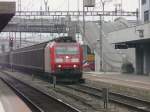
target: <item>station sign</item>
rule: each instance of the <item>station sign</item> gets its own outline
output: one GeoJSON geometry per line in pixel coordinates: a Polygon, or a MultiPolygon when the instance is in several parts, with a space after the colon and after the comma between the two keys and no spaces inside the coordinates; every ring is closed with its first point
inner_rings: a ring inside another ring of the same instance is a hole
{"type": "Polygon", "coordinates": [[[95,0],[84,0],[84,7],[94,7],[95,5],[95,0]]]}
{"type": "Polygon", "coordinates": [[[128,49],[128,45],[124,44],[116,44],[115,47],[115,49],[128,49]]]}

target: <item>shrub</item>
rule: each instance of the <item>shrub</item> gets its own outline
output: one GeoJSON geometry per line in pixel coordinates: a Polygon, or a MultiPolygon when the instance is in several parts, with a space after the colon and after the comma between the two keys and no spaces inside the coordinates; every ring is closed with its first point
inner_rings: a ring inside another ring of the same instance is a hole
{"type": "Polygon", "coordinates": [[[128,62],[124,63],[123,63],[121,68],[121,72],[124,73],[133,73],[134,72],[134,68],[132,63],[128,62]]]}

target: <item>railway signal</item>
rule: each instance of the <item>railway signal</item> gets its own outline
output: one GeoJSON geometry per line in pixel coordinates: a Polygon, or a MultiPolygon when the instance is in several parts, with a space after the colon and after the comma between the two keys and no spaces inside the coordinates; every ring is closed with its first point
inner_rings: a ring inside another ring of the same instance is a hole
{"type": "Polygon", "coordinates": [[[13,38],[10,38],[9,41],[9,45],[11,51],[13,48],[13,38]]]}

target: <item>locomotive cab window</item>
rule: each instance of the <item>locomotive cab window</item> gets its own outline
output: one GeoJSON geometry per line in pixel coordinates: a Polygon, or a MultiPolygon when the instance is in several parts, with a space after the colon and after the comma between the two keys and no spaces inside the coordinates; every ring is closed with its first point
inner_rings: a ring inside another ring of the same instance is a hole
{"type": "Polygon", "coordinates": [[[72,55],[80,53],[79,52],[78,47],[73,47],[67,46],[69,47],[56,47],[56,54],[72,54],[72,55]]]}

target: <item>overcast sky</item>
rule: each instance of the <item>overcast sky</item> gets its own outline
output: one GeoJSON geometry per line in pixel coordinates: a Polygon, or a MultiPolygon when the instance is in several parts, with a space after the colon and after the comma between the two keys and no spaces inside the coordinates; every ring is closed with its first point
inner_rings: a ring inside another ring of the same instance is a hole
{"type": "MultiPolygon", "coordinates": [[[[84,0],[52,0],[48,0],[48,5],[50,10],[68,10],[68,1],[69,1],[69,10],[78,10],[78,1],[79,1],[79,10],[82,10],[82,1],[84,0]]],[[[22,10],[40,10],[41,5],[42,6],[42,10],[44,10],[44,0],[21,0],[22,4],[22,10]]],[[[123,10],[131,11],[135,11],[136,9],[137,7],[138,9],[138,1],[140,0],[122,0],[123,6],[123,10]]],[[[114,4],[117,3],[121,2],[121,0],[112,0],[112,2],[108,3],[106,3],[105,8],[105,10],[114,10],[114,4]]],[[[96,5],[94,9],[90,9],[93,10],[99,10],[101,6],[100,1],[102,0],[96,0],[96,5]]],[[[18,2],[18,0],[0,0],[3,1],[14,1],[18,2]]]]}

